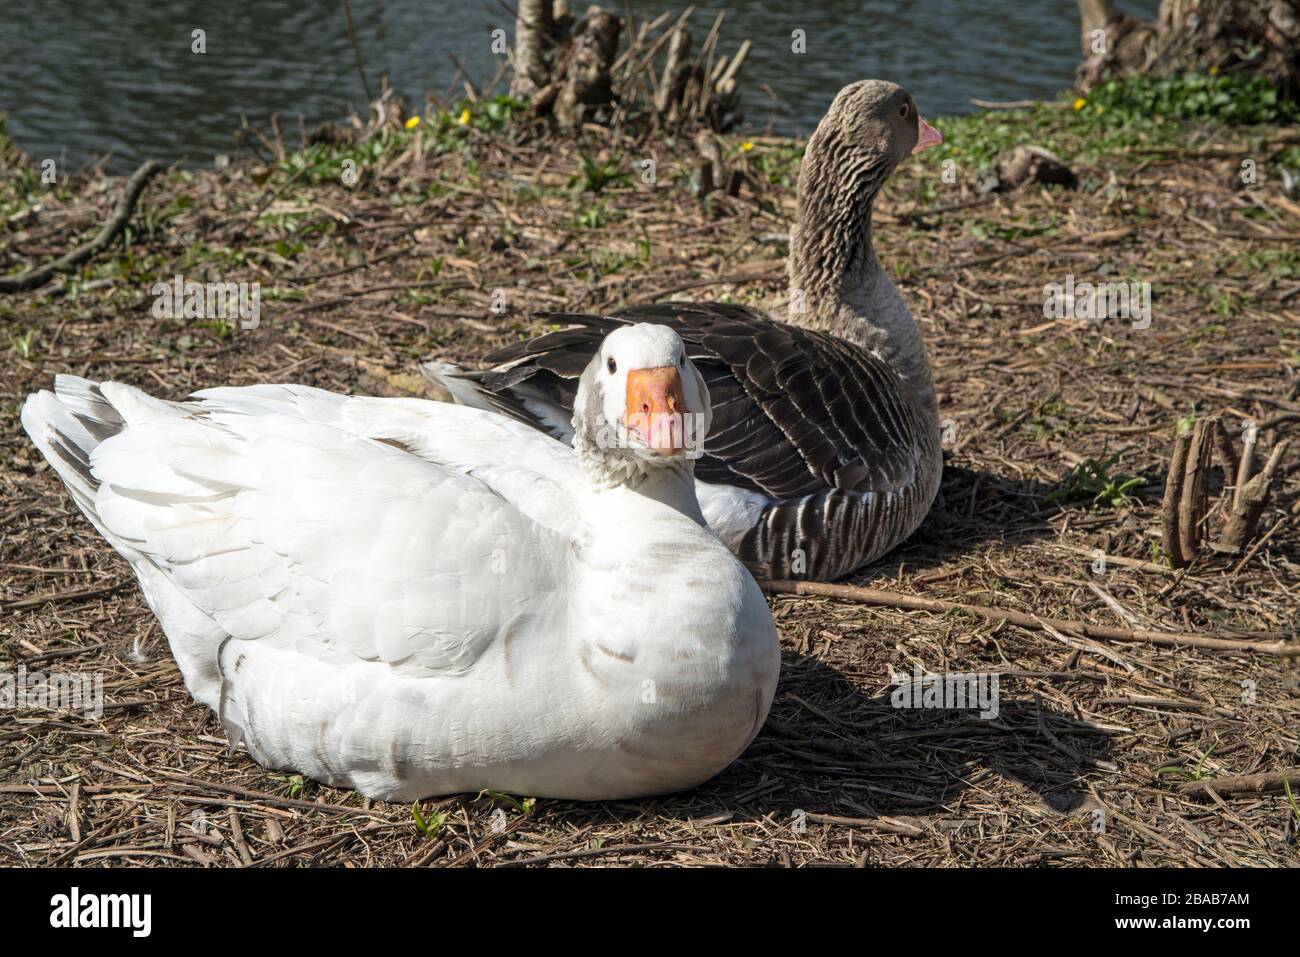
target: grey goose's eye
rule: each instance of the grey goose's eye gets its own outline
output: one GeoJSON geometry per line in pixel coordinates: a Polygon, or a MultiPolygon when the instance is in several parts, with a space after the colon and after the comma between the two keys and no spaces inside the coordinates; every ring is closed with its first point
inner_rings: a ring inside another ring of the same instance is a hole
{"type": "Polygon", "coordinates": [[[899,114],[902,118],[906,119],[910,114],[910,105],[907,103],[903,103],[900,108],[899,114]]]}
{"type": "Polygon", "coordinates": [[[614,357],[610,356],[607,361],[607,367],[610,374],[616,373],[617,369],[617,365],[614,357]]]}

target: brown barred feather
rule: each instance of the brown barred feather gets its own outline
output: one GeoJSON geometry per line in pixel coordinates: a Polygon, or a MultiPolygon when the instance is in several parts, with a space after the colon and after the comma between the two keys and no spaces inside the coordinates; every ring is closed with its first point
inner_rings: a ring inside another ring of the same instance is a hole
{"type": "Polygon", "coordinates": [[[700,480],[759,492],[775,500],[738,547],[738,554],[758,577],[836,578],[886,553],[910,534],[923,518],[937,490],[941,467],[936,434],[893,371],[877,354],[830,334],[787,325],[740,304],[670,302],[636,306],[610,317],[559,313],[548,318],[568,327],[500,350],[486,358],[491,368],[461,375],[478,383],[499,409],[538,428],[544,427],[522,404],[525,397],[538,397],[571,410],[579,374],[609,331],[624,323],[651,322],[674,327],[710,389],[714,420],[695,474],[700,480]]]}

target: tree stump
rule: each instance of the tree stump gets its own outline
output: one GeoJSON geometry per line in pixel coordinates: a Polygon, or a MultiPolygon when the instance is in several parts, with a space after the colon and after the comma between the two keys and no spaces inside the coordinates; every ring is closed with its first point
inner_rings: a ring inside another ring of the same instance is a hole
{"type": "Polygon", "coordinates": [[[555,116],[562,126],[570,129],[578,126],[600,107],[610,105],[614,99],[611,76],[611,69],[616,57],[622,25],[620,18],[593,4],[581,21],[574,27],[572,40],[554,107],[555,116]]]}
{"type": "Polygon", "coordinates": [[[999,190],[1011,190],[1034,184],[1056,184],[1068,189],[1076,189],[1078,184],[1077,175],[1054,154],[1044,148],[1028,145],[1020,145],[1003,150],[995,159],[994,167],[999,190]]]}
{"type": "Polygon", "coordinates": [[[550,68],[551,54],[554,44],[554,13],[552,0],[518,0],[515,34],[514,55],[514,73],[511,88],[512,95],[524,100],[531,100],[550,80],[550,68]]]}
{"type": "Polygon", "coordinates": [[[1122,13],[1112,0],[1078,0],[1081,24],[1081,44],[1085,58],[1076,75],[1076,87],[1085,94],[1104,80],[1148,74],[1165,75],[1182,72],[1205,72],[1212,68],[1226,72],[1242,71],[1267,77],[1285,99],[1300,100],[1300,0],[1162,0],[1155,22],[1140,20],[1122,13]],[[1103,39],[1098,50],[1096,30],[1103,39]]]}
{"type": "Polygon", "coordinates": [[[1173,568],[1185,567],[1195,557],[1205,537],[1209,516],[1207,481],[1212,455],[1220,461],[1224,479],[1223,508],[1226,518],[1221,534],[1210,546],[1216,552],[1239,555],[1255,536],[1261,518],[1270,500],[1271,484],[1288,446],[1288,440],[1278,441],[1258,475],[1250,476],[1254,450],[1254,430],[1244,432],[1242,453],[1239,458],[1219,419],[1213,417],[1198,420],[1191,431],[1178,430],[1174,441],[1161,511],[1162,545],[1173,568]],[[1235,488],[1231,496],[1226,492],[1235,472],[1235,488]]]}

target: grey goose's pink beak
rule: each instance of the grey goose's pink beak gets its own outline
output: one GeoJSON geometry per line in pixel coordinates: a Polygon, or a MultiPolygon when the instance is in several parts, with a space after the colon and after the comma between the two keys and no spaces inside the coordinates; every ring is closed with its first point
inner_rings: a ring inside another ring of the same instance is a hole
{"type": "Polygon", "coordinates": [[[926,149],[943,143],[943,134],[929,124],[918,114],[917,118],[918,126],[918,139],[912,153],[918,153],[926,149]]]}

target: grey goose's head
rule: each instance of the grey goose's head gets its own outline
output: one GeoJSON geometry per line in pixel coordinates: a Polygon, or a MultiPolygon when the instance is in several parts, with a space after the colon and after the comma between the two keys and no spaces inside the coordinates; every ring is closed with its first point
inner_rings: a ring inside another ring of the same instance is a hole
{"type": "Polygon", "coordinates": [[[667,326],[641,323],[620,328],[608,335],[581,375],[574,405],[574,447],[584,468],[596,484],[607,486],[636,482],[656,469],[690,470],[689,462],[701,453],[712,412],[705,381],[689,358],[678,334],[667,326]]]}
{"type": "Polygon", "coordinates": [[[812,174],[824,178],[855,179],[872,183],[872,195],[888,174],[907,156],[943,142],[942,135],[921,118],[912,95],[902,86],[887,80],[865,79],[848,85],[839,92],[808,143],[805,167],[812,161],[812,174]],[[837,161],[839,169],[827,168],[816,162],[824,154],[837,161]]]}
{"type": "Polygon", "coordinates": [[[864,247],[869,241],[871,205],[881,185],[897,165],[910,154],[941,143],[942,135],[921,118],[910,92],[891,81],[867,79],[846,86],[837,95],[808,142],[799,177],[797,229],[805,240],[815,240],[816,245],[834,244],[842,248],[864,247]]]}
{"type": "Polygon", "coordinates": [[[874,199],[887,177],[908,155],[943,142],[941,134],[922,119],[910,93],[900,85],[886,80],[868,79],[849,84],[838,93],[807,144],[799,176],[797,213],[793,228],[789,265],[791,285],[813,298],[809,311],[820,314],[825,327],[836,315],[847,284],[872,282],[879,267],[871,255],[871,210],[874,199]]]}

